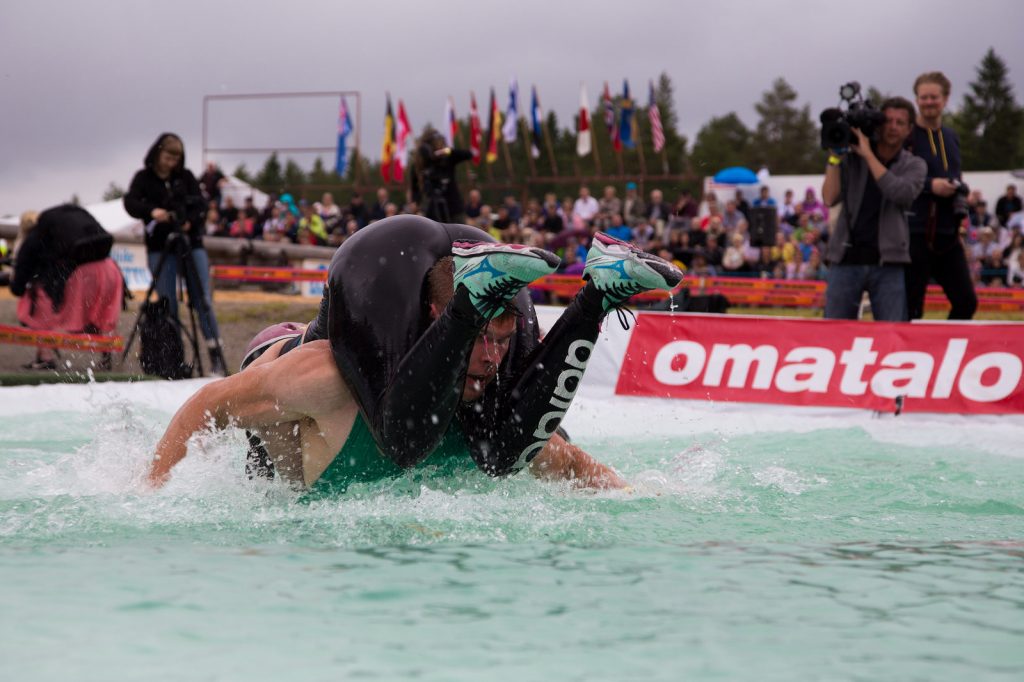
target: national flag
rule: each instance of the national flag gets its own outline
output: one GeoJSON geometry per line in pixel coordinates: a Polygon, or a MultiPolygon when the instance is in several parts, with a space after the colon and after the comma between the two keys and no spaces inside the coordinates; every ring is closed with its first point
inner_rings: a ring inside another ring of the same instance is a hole
{"type": "Polygon", "coordinates": [[[582,157],[592,153],[590,123],[589,104],[585,84],[581,82],[580,99],[580,106],[577,123],[577,154],[582,157]]]}
{"type": "Polygon", "coordinates": [[[619,137],[623,146],[630,149],[635,147],[633,127],[635,123],[634,116],[634,105],[630,95],[628,81],[624,79],[623,94],[620,103],[619,132],[619,137]]]}
{"type": "Polygon", "coordinates": [[[404,173],[407,165],[408,151],[408,141],[411,133],[411,129],[402,100],[399,100],[398,105],[397,136],[394,176],[395,182],[403,182],[404,178],[404,173]]]}
{"type": "Polygon", "coordinates": [[[445,123],[444,128],[444,135],[447,147],[451,148],[455,146],[455,141],[458,134],[458,124],[454,108],[453,98],[449,97],[446,102],[444,118],[445,123]]]}
{"type": "Polygon", "coordinates": [[[506,142],[513,143],[517,138],[518,112],[518,88],[517,79],[514,78],[510,81],[508,105],[505,116],[505,121],[502,130],[506,142]]]}
{"type": "Polygon", "coordinates": [[[653,84],[653,79],[649,83],[649,95],[648,116],[652,131],[652,138],[654,151],[659,152],[665,147],[665,138],[660,115],[660,111],[655,96],[655,92],[653,84]]]}
{"type": "Polygon", "coordinates": [[[485,158],[488,163],[494,163],[498,157],[498,141],[500,140],[502,127],[501,115],[496,101],[494,89],[491,88],[490,96],[489,117],[489,126],[486,141],[487,145],[485,158]]]}
{"type": "Polygon", "coordinates": [[[602,99],[604,110],[604,120],[611,142],[614,151],[621,151],[622,147],[618,128],[616,125],[614,104],[610,94],[608,83],[605,81],[602,99]]]}
{"type": "Polygon", "coordinates": [[[390,95],[388,92],[384,128],[384,134],[382,146],[381,163],[380,173],[385,182],[390,182],[392,177],[392,165],[394,157],[395,148],[394,127],[395,122],[391,102],[390,95]]]}
{"type": "Polygon", "coordinates": [[[532,137],[531,152],[534,158],[539,158],[543,131],[541,127],[543,118],[536,87],[532,85],[531,94],[531,125],[532,137]]]}
{"type": "Polygon", "coordinates": [[[470,115],[470,148],[472,155],[472,163],[479,166],[481,158],[481,124],[475,94],[471,92],[470,115]]]}
{"type": "Polygon", "coordinates": [[[340,103],[338,125],[338,139],[335,168],[336,174],[340,177],[344,177],[347,163],[347,137],[352,130],[352,123],[347,108],[346,102],[343,96],[340,103]]]}

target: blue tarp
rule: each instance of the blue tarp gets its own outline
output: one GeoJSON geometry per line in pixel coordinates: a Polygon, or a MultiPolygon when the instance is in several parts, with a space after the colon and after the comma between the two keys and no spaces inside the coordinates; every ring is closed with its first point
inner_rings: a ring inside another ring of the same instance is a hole
{"type": "Polygon", "coordinates": [[[714,177],[714,182],[724,184],[756,184],[758,180],[757,174],[753,171],[744,167],[729,167],[718,172],[714,177]]]}

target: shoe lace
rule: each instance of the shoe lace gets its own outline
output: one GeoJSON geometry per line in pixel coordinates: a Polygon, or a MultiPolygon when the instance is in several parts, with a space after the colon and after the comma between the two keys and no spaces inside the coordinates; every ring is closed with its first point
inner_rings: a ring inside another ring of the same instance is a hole
{"type": "Polygon", "coordinates": [[[634,325],[636,321],[635,314],[624,305],[632,296],[643,291],[644,287],[635,282],[616,281],[609,284],[604,290],[604,294],[609,304],[609,310],[615,309],[620,324],[624,330],[629,330],[631,326],[630,320],[634,325]]]}
{"type": "Polygon", "coordinates": [[[502,308],[523,286],[523,282],[511,277],[506,277],[493,280],[483,287],[476,298],[484,309],[484,314],[488,314],[502,308]]]}

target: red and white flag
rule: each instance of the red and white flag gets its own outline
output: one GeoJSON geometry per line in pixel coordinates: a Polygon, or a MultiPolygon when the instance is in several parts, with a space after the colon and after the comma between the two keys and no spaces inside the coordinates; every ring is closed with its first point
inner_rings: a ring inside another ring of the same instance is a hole
{"type": "Polygon", "coordinates": [[[585,84],[581,82],[580,99],[580,106],[577,124],[577,144],[576,148],[578,156],[585,156],[591,153],[592,147],[589,105],[589,101],[586,90],[585,84]]]}
{"type": "Polygon", "coordinates": [[[620,136],[619,126],[616,124],[615,107],[612,99],[607,81],[605,81],[602,99],[605,125],[614,151],[622,151],[622,143],[620,136]]]}
{"type": "Polygon", "coordinates": [[[478,109],[474,93],[471,92],[470,109],[470,148],[472,155],[472,164],[479,165],[481,161],[481,123],[478,109]]]}
{"type": "Polygon", "coordinates": [[[396,182],[402,182],[404,178],[404,172],[407,166],[408,148],[408,139],[411,133],[411,129],[402,100],[398,101],[398,113],[396,129],[396,147],[394,177],[396,182]]]}

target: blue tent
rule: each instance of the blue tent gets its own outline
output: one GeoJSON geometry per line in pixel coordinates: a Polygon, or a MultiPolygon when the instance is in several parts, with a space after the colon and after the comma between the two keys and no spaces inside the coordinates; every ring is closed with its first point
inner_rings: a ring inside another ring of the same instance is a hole
{"type": "Polygon", "coordinates": [[[758,183],[758,178],[756,172],[744,167],[729,167],[718,172],[713,178],[714,182],[722,184],[754,184],[758,183]]]}

